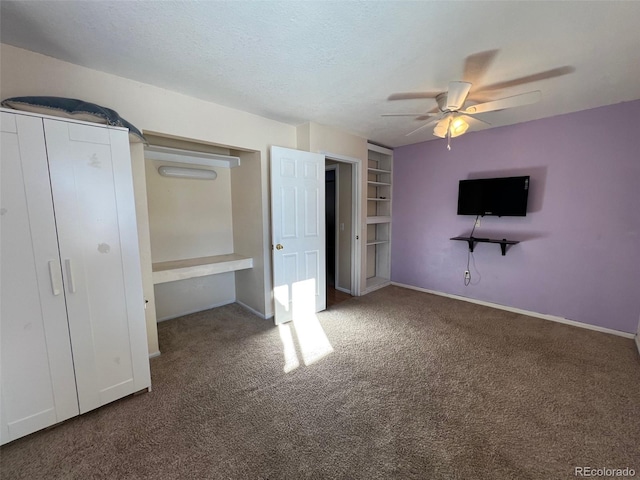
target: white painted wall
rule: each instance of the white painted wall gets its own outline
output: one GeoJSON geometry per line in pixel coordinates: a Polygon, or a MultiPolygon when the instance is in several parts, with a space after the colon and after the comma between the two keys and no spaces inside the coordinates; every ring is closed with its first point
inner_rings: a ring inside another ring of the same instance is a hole
{"type": "MultiPolygon", "coordinates": [[[[114,109],[144,132],[150,132],[259,152],[261,173],[260,190],[261,244],[264,263],[253,266],[264,280],[263,292],[253,292],[253,296],[247,300],[255,310],[268,316],[274,314],[270,294],[272,286],[270,259],[268,176],[268,150],[271,145],[296,148],[296,128],[292,126],[139,82],[82,67],[4,44],[0,48],[0,98],[28,95],[48,95],[78,98],[114,109]]],[[[155,329],[155,321],[147,317],[150,353],[157,351],[157,335],[155,329]]],[[[132,149],[132,162],[144,163],[141,152],[132,149]]],[[[153,289],[149,274],[143,274],[145,279],[145,293],[153,289]]],[[[141,258],[150,257],[149,246],[141,244],[141,258]]],[[[138,221],[144,223],[143,212],[139,212],[138,221]]],[[[148,265],[143,264],[143,269],[149,269],[148,265]]]]}
{"type": "Polygon", "coordinates": [[[311,151],[310,148],[311,124],[309,123],[297,126],[296,132],[297,144],[297,149],[307,151],[311,151]]]}
{"type": "Polygon", "coordinates": [[[212,168],[218,175],[215,180],[186,179],[160,176],[157,168],[163,165],[174,166],[185,166],[181,164],[145,159],[152,259],[154,263],[175,260],[233,253],[233,234],[231,200],[231,173],[229,168],[212,168]]]}
{"type": "Polygon", "coordinates": [[[205,310],[234,302],[236,298],[235,292],[236,288],[234,272],[198,277],[155,285],[155,297],[157,313],[157,321],[161,321],[176,318],[187,314],[205,310]]]}
{"type": "Polygon", "coordinates": [[[234,253],[253,258],[254,268],[235,272],[236,290],[236,301],[255,310],[253,298],[259,298],[264,290],[264,276],[259,273],[266,269],[265,258],[262,254],[262,240],[256,232],[262,231],[261,201],[260,188],[262,182],[260,156],[257,152],[243,152],[233,151],[232,153],[240,157],[240,166],[231,169],[231,185],[234,253]]]}

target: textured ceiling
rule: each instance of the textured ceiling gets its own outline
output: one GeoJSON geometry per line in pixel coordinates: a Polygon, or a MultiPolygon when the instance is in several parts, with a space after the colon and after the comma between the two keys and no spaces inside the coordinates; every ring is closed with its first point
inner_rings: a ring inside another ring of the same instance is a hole
{"type": "Polygon", "coordinates": [[[640,98],[640,1],[621,2],[488,2],[308,1],[304,2],[178,1],[0,1],[1,42],[95,69],[144,82],[294,125],[310,121],[335,126],[392,147],[433,139],[430,128],[408,138],[406,134],[422,124],[414,118],[382,118],[381,112],[426,112],[437,106],[434,99],[388,100],[392,93],[446,90],[449,81],[463,79],[465,58],[479,52],[498,50],[490,66],[474,80],[482,85],[498,83],[563,66],[572,73],[487,92],[488,100],[539,89],[543,100],[537,104],[480,115],[495,127],[640,98]]]}

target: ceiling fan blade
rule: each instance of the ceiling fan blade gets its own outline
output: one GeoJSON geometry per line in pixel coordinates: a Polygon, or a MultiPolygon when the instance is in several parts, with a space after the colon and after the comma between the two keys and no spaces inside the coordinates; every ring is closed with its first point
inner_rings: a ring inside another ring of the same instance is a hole
{"type": "Polygon", "coordinates": [[[497,100],[470,106],[461,113],[472,114],[484,113],[499,110],[536,103],[541,97],[541,91],[534,91],[497,100]]]}
{"type": "Polygon", "coordinates": [[[437,95],[443,92],[402,92],[391,94],[387,99],[391,101],[396,100],[421,99],[424,98],[431,99],[435,99],[437,95]]]}
{"type": "Polygon", "coordinates": [[[484,103],[490,101],[492,101],[495,97],[495,95],[491,95],[490,93],[478,93],[474,91],[473,86],[470,94],[467,98],[467,102],[480,103],[484,103]]]}
{"type": "Polygon", "coordinates": [[[480,128],[485,128],[492,125],[490,123],[483,120],[479,118],[472,117],[467,115],[459,115],[459,117],[465,120],[469,125],[475,129],[480,128]]]}
{"type": "Polygon", "coordinates": [[[471,87],[471,83],[465,82],[455,81],[449,83],[449,89],[447,95],[447,100],[446,109],[449,110],[454,111],[458,110],[462,107],[471,87]]]}
{"type": "Polygon", "coordinates": [[[420,117],[424,117],[428,118],[434,115],[431,115],[433,114],[422,112],[418,113],[385,113],[381,114],[381,116],[386,117],[398,117],[407,116],[420,117]]]}
{"type": "Polygon", "coordinates": [[[412,135],[432,125],[438,121],[438,118],[435,118],[431,120],[418,128],[407,134],[405,135],[408,136],[412,135]]]}
{"type": "Polygon", "coordinates": [[[511,87],[542,80],[556,77],[575,72],[575,67],[571,66],[563,66],[534,74],[506,81],[478,87],[475,91],[479,92],[491,90],[497,90],[511,87]]]}
{"type": "Polygon", "coordinates": [[[492,64],[499,50],[497,49],[474,53],[466,57],[465,61],[463,77],[464,81],[474,84],[479,84],[481,79],[492,64]]]}

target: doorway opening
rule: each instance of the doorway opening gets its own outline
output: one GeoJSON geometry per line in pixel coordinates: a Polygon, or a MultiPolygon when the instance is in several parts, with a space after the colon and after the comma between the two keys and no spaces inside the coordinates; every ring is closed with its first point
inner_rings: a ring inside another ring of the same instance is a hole
{"type": "Polygon", "coordinates": [[[352,164],[338,161],[327,158],[325,162],[325,190],[326,256],[327,308],[350,298],[354,293],[353,283],[354,255],[354,220],[353,215],[354,209],[353,168],[352,164]]]}

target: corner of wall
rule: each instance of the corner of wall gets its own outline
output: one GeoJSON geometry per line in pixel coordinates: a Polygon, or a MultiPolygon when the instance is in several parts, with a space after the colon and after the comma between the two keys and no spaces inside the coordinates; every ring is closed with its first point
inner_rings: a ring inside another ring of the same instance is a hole
{"type": "Polygon", "coordinates": [[[300,125],[296,127],[296,148],[299,150],[310,151],[310,137],[311,127],[310,123],[305,123],[307,124],[300,125]]]}

